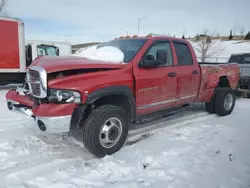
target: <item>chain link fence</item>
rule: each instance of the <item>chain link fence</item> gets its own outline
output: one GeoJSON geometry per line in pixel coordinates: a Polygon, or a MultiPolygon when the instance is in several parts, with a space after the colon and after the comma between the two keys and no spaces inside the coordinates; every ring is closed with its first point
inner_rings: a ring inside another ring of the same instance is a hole
{"type": "MultiPolygon", "coordinates": [[[[210,63],[208,62],[215,63],[227,63],[229,58],[230,57],[208,57],[210,58],[206,58],[205,62],[210,63]]],[[[198,62],[202,62],[202,58],[201,57],[197,57],[198,62]]]]}

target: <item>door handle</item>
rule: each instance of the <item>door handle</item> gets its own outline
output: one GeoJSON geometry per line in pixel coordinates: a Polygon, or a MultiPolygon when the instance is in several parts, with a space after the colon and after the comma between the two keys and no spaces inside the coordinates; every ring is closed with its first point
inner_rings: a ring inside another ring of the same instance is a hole
{"type": "Polygon", "coordinates": [[[176,75],[176,73],[174,72],[170,72],[169,74],[168,72],[168,77],[175,77],[176,75]]]}
{"type": "Polygon", "coordinates": [[[200,73],[196,70],[195,70],[191,73],[194,74],[198,74],[200,73]]]}

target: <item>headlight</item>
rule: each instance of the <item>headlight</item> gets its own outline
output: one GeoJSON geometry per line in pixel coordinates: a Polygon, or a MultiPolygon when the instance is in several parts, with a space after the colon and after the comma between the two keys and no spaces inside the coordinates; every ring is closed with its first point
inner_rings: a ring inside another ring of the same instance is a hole
{"type": "Polygon", "coordinates": [[[81,103],[81,96],[80,92],[69,90],[63,90],[53,89],[49,89],[48,95],[48,99],[50,102],[59,103],[81,103]]]}

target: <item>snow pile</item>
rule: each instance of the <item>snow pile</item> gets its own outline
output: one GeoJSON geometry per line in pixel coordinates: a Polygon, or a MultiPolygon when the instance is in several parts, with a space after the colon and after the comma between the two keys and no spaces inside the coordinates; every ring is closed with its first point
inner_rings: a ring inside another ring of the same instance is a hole
{"type": "Polygon", "coordinates": [[[110,46],[100,47],[102,48],[97,48],[97,45],[93,46],[91,46],[82,50],[75,54],[73,54],[73,56],[77,56],[87,58],[93,60],[97,60],[110,62],[117,63],[122,63],[124,59],[124,54],[119,48],[110,46]]]}
{"type": "Polygon", "coordinates": [[[27,117],[9,112],[6,107],[4,98],[5,92],[0,90],[0,188],[72,188],[85,187],[94,188],[101,187],[138,188],[142,187],[159,188],[231,188],[250,187],[250,171],[250,139],[249,135],[250,131],[249,120],[250,100],[246,99],[241,99],[237,100],[235,110],[230,116],[224,117],[219,117],[215,115],[209,115],[203,111],[194,111],[175,119],[175,121],[163,121],[169,118],[163,119],[157,123],[161,128],[146,135],[141,134],[141,139],[134,141],[129,139],[128,143],[116,154],[101,159],[97,159],[87,153],[83,147],[82,143],[71,137],[62,137],[59,135],[43,135],[37,132],[37,128],[33,120],[27,117]]]}

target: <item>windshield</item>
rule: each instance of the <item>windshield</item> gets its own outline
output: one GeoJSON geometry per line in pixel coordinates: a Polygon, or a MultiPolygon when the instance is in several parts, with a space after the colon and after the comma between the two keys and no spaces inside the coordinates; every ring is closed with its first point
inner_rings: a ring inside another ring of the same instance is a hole
{"type": "Polygon", "coordinates": [[[37,48],[37,52],[38,56],[57,56],[57,47],[49,45],[38,45],[37,48]]]}
{"type": "Polygon", "coordinates": [[[138,39],[118,39],[114,40],[104,43],[97,47],[97,49],[100,49],[106,47],[115,47],[119,49],[124,55],[124,57],[123,62],[127,63],[127,62],[131,61],[140,49],[146,42],[149,39],[140,39],[136,38],[138,39]]]}

